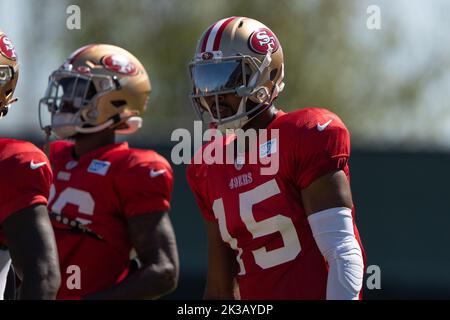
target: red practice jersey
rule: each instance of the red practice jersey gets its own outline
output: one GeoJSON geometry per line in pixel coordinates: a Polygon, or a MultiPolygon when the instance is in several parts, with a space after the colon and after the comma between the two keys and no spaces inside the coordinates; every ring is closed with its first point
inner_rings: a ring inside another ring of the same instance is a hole
{"type": "MultiPolygon", "coordinates": [[[[325,299],[328,269],[327,263],[318,248],[313,237],[301,199],[301,190],[307,187],[318,178],[335,170],[344,170],[349,180],[349,170],[347,162],[350,154],[350,139],[348,131],[340,119],[327,109],[309,108],[288,113],[279,111],[269,126],[269,138],[254,146],[260,161],[256,164],[249,164],[249,152],[245,154],[246,160],[245,164],[189,164],[187,171],[188,181],[205,220],[218,222],[222,238],[236,252],[236,259],[239,266],[238,280],[241,299],[325,299]],[[270,164],[261,160],[268,157],[279,160],[278,171],[262,172],[261,168],[270,168],[270,164]],[[278,137],[272,133],[271,129],[278,129],[278,137]]],[[[223,148],[231,139],[227,138],[220,141],[223,148]]],[[[360,242],[358,230],[354,224],[356,239],[360,242]]]]}
{"type": "MultiPolygon", "coordinates": [[[[52,172],[47,158],[43,152],[31,143],[12,139],[0,138],[0,172],[2,172],[2,177],[0,180],[0,225],[11,215],[25,208],[38,204],[46,205],[52,179],[52,172]]],[[[0,232],[0,244],[5,244],[3,232],[0,232]]]]}
{"type": "Polygon", "coordinates": [[[88,294],[109,288],[119,281],[128,270],[130,251],[132,247],[127,230],[127,218],[148,213],[168,211],[170,207],[170,201],[173,182],[173,172],[168,162],[154,151],[133,149],[129,148],[127,143],[111,144],[88,153],[78,159],[74,159],[74,144],[64,141],[55,141],[50,146],[50,159],[54,172],[54,178],[49,201],[49,212],[59,220],[53,220],[61,268],[62,284],[57,296],[58,299],[78,299],[88,294]],[[69,226],[72,219],[82,225],[89,232],[79,232],[69,226]],[[73,276],[78,272],[81,277],[79,283],[73,276]]]}

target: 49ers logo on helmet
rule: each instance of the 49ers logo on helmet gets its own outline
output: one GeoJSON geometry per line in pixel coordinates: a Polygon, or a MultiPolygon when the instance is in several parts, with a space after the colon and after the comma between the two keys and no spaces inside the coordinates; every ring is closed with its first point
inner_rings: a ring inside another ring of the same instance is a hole
{"type": "Polygon", "coordinates": [[[254,32],[253,32],[249,39],[249,45],[251,49],[257,53],[263,54],[267,53],[269,49],[272,49],[272,52],[276,52],[279,46],[278,41],[276,37],[272,32],[272,31],[266,28],[262,28],[254,32]]]}
{"type": "Polygon", "coordinates": [[[136,67],[127,57],[120,55],[114,54],[116,55],[110,55],[103,57],[102,62],[103,65],[107,68],[113,71],[124,74],[128,75],[132,75],[136,73],[137,69],[136,67]]]}
{"type": "Polygon", "coordinates": [[[11,60],[16,60],[17,58],[14,45],[12,43],[9,39],[4,33],[0,38],[0,53],[7,58],[11,60]]]}
{"type": "Polygon", "coordinates": [[[215,55],[211,52],[203,52],[201,56],[203,60],[211,60],[214,56],[215,55]]]}

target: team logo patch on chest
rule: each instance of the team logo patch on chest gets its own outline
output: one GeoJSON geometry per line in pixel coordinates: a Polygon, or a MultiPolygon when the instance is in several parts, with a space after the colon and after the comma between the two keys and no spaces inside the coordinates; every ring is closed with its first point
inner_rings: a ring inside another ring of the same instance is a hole
{"type": "Polygon", "coordinates": [[[87,172],[104,176],[106,175],[108,171],[111,164],[110,162],[106,161],[102,161],[94,159],[90,164],[87,170],[87,172]]]}
{"type": "Polygon", "coordinates": [[[229,184],[229,188],[232,189],[233,189],[247,185],[253,182],[251,171],[247,173],[243,174],[236,177],[231,178],[229,184]]]}
{"type": "Polygon", "coordinates": [[[263,158],[267,157],[269,155],[277,152],[277,141],[276,139],[272,139],[260,145],[259,153],[260,159],[263,158]]]}

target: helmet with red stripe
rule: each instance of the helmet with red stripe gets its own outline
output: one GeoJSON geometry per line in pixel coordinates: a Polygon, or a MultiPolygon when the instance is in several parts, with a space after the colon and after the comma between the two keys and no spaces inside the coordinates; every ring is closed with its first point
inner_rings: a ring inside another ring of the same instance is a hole
{"type": "Polygon", "coordinates": [[[40,118],[41,128],[48,132],[50,128],[61,138],[69,138],[79,134],[91,134],[110,128],[119,134],[130,134],[135,132],[141,127],[142,121],[141,117],[145,112],[151,89],[149,77],[144,67],[136,57],[126,50],[116,46],[104,44],[91,44],[77,50],[56,70],[50,75],[47,89],[39,104],[40,110],[39,115],[47,110],[51,116],[51,124],[46,126],[41,116],[40,118]]]}
{"type": "Polygon", "coordinates": [[[208,116],[210,119],[210,123],[222,130],[242,128],[246,123],[266,109],[271,107],[274,100],[283,89],[284,65],[282,48],[276,36],[268,27],[256,20],[244,17],[231,17],[220,20],[209,27],[202,35],[198,43],[195,56],[190,65],[190,73],[193,89],[190,95],[195,109],[204,122],[208,116]],[[239,104],[232,115],[221,112],[220,97],[229,94],[233,94],[239,98],[239,104]]]}
{"type": "Polygon", "coordinates": [[[19,66],[18,59],[16,54],[14,45],[8,37],[0,29],[0,118],[6,115],[8,111],[11,104],[16,101],[13,97],[19,74],[19,66]]]}

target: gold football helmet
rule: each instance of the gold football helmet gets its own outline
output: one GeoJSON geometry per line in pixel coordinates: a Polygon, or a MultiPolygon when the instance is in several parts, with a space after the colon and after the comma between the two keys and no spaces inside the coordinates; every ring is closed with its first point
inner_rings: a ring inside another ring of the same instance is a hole
{"type": "Polygon", "coordinates": [[[150,80],[145,69],[138,59],[126,50],[115,46],[103,44],[91,44],[83,47],[72,53],[62,66],[51,74],[45,96],[40,100],[39,115],[41,116],[42,106],[46,106],[51,115],[51,126],[44,126],[40,116],[41,128],[47,131],[50,127],[59,137],[64,138],[72,137],[79,133],[86,134],[98,132],[108,128],[115,128],[118,134],[132,134],[141,127],[142,121],[141,117],[145,111],[151,90],[150,80]]]}
{"type": "Polygon", "coordinates": [[[18,100],[13,98],[14,91],[16,86],[19,74],[19,66],[17,57],[14,46],[8,37],[0,30],[0,118],[6,115],[8,111],[11,104],[18,100]]]}
{"type": "Polygon", "coordinates": [[[273,101],[283,89],[284,68],[283,51],[275,34],[265,25],[253,19],[242,17],[231,17],[220,20],[205,30],[199,41],[194,58],[190,64],[190,74],[194,91],[190,95],[195,109],[204,122],[204,116],[209,114],[211,124],[221,130],[242,128],[246,123],[266,109],[272,106],[273,101]],[[219,96],[232,93],[242,98],[239,107],[233,116],[221,117],[220,113],[219,96]],[[205,97],[211,97],[215,97],[211,106],[207,103],[205,97]],[[212,113],[212,107],[216,109],[212,113]]]}

